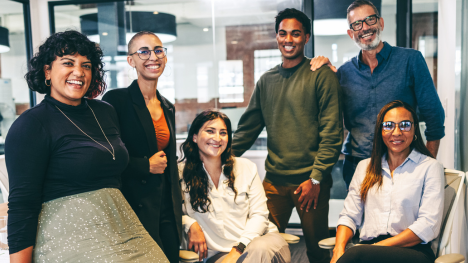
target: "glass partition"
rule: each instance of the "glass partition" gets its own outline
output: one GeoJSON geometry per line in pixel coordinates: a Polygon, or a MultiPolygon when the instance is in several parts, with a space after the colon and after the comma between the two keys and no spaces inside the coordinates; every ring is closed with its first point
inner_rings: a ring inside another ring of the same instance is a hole
{"type": "Polygon", "coordinates": [[[413,13],[412,20],[412,48],[420,51],[425,59],[436,87],[437,89],[437,52],[438,30],[438,0],[413,0],[413,4],[412,9],[413,13]]]}
{"type": "Polygon", "coordinates": [[[110,89],[127,87],[136,77],[136,72],[126,63],[126,44],[131,35],[146,28],[148,23],[166,23],[162,27],[152,26],[153,31],[161,37],[163,43],[168,49],[168,64],[158,84],[158,90],[176,106],[176,120],[177,138],[183,139],[191,122],[198,113],[207,108],[215,108],[224,109],[231,119],[235,130],[239,119],[249,101],[258,77],[267,70],[281,62],[281,57],[277,47],[274,29],[274,18],[279,11],[287,7],[302,8],[302,0],[269,1],[265,0],[215,1],[191,1],[136,0],[132,1],[88,4],[74,4],[55,6],[55,32],[73,29],[83,32],[93,40],[99,42],[105,54],[106,66],[108,72],[106,80],[110,89]]]}
{"type": "Polygon", "coordinates": [[[18,115],[19,115],[29,108],[29,90],[24,77],[27,71],[27,58],[26,53],[25,30],[23,12],[23,4],[11,1],[4,0],[0,0],[0,93],[0,155],[4,153],[4,141],[11,125],[18,115]]]}

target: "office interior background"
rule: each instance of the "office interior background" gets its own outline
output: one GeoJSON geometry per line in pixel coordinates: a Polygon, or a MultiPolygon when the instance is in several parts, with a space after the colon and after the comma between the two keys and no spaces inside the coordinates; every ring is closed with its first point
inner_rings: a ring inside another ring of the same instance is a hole
{"type": "MultiPolygon", "coordinates": [[[[306,49],[306,56],[311,57],[319,55],[326,56],[337,67],[358,54],[359,49],[347,35],[346,8],[353,0],[136,0],[126,1],[92,0],[59,1],[41,0],[0,0],[0,112],[4,119],[0,123],[0,154],[3,154],[4,140],[13,121],[26,110],[41,102],[43,96],[30,91],[24,78],[28,68],[27,63],[42,42],[52,33],[73,29],[88,35],[90,39],[99,43],[105,54],[108,90],[127,87],[136,77],[136,72],[126,62],[126,44],[133,34],[144,29],[157,33],[168,50],[168,64],[158,84],[158,90],[176,106],[176,129],[178,141],[184,141],[189,126],[196,114],[207,108],[219,108],[230,117],[235,131],[239,119],[248,104],[256,82],[263,73],[281,62],[281,55],[277,47],[274,28],[274,18],[280,10],[291,7],[304,11],[313,21],[313,33],[306,49]]],[[[385,21],[382,39],[390,44],[419,50],[425,58],[446,114],[445,135],[441,142],[438,159],[446,168],[468,171],[468,93],[468,0],[373,0],[385,21]]],[[[262,166],[266,155],[266,132],[264,130],[246,156],[262,166]]],[[[331,202],[342,202],[346,194],[340,171],[342,163],[340,159],[334,170],[334,183],[331,202]]],[[[264,176],[264,168],[259,165],[260,175],[264,176]]]]}

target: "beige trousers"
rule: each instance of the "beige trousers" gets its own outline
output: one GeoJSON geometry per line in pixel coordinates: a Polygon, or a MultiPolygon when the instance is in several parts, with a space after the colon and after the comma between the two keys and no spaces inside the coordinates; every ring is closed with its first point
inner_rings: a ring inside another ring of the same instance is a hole
{"type": "MultiPolygon", "coordinates": [[[[237,263],[291,263],[291,255],[289,245],[285,242],[284,238],[279,235],[279,233],[268,233],[264,235],[256,238],[247,246],[244,252],[241,256],[237,261],[237,263]]],[[[228,253],[226,252],[220,252],[207,260],[206,263],[221,263],[228,253]]]]}

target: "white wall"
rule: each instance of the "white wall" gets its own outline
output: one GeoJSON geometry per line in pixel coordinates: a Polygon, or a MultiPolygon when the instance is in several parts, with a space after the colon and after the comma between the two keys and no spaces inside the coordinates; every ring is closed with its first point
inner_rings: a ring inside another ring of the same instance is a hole
{"type": "Polygon", "coordinates": [[[454,168],[455,154],[454,156],[455,148],[455,99],[455,65],[456,35],[456,1],[450,0],[439,0],[438,25],[438,80],[437,78],[438,93],[445,111],[445,136],[441,141],[441,142],[437,159],[447,168],[454,168]]]}

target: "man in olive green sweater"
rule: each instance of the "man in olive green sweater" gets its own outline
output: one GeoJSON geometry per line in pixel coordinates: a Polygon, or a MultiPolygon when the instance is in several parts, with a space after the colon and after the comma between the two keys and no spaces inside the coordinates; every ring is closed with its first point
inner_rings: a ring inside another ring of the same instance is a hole
{"type": "Polygon", "coordinates": [[[318,241],[328,237],[328,204],[332,182],[331,171],[339,156],[343,137],[343,132],[340,99],[340,84],[335,74],[326,66],[312,73],[309,69],[310,60],[304,56],[304,46],[309,41],[311,25],[310,19],[303,13],[295,9],[286,9],[277,14],[275,27],[278,46],[282,54],[283,63],[266,72],[257,83],[248,107],[241,118],[233,140],[233,152],[237,157],[249,149],[265,126],[268,134],[267,142],[268,154],[265,164],[267,173],[263,184],[268,199],[267,203],[270,214],[269,219],[278,226],[280,232],[284,232],[292,212],[293,206],[297,208],[301,220],[307,247],[307,254],[310,262],[330,262],[329,252],[318,247],[318,241]]]}

